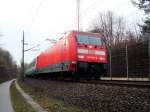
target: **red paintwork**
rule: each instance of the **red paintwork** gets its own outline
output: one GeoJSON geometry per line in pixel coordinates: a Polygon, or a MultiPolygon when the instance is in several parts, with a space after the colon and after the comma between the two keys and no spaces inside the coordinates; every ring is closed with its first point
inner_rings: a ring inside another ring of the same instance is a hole
{"type": "MultiPolygon", "coordinates": [[[[105,45],[101,46],[89,45],[77,44],[77,48],[85,49],[88,50],[89,54],[77,54],[85,57],[81,59],[82,58],[78,58],[78,61],[92,62],[101,63],[107,63],[108,62],[107,58],[107,49],[105,45]],[[105,56],[101,56],[93,54],[96,53],[93,51],[97,50],[104,51],[106,54],[105,56]],[[105,59],[104,60],[100,60],[101,57],[105,59]]],[[[79,34],[81,35],[94,36],[98,38],[102,38],[102,35],[94,33],[90,33],[80,32],[79,34]]],[[[77,31],[76,33],[78,33],[77,31]]]]}
{"type": "MultiPolygon", "coordinates": [[[[57,64],[64,61],[71,61],[69,62],[76,61],[74,62],[81,61],[92,62],[103,63],[107,63],[107,55],[105,56],[95,56],[93,53],[89,54],[78,54],[77,52],[77,48],[79,48],[91,50],[102,50],[106,52],[107,51],[105,46],[95,46],[98,48],[94,48],[96,47],[92,45],[91,44],[92,48],[89,48],[90,45],[86,45],[77,44],[75,36],[77,34],[92,36],[96,36],[98,38],[102,37],[101,35],[92,33],[88,33],[73,31],[71,31],[68,33],[52,47],[47,49],[46,51],[40,54],[37,58],[36,69],[40,69],[45,67],[49,65],[57,64]],[[83,55],[86,57],[82,59],[80,59],[78,57],[78,55],[83,55]],[[106,59],[102,61],[98,58],[102,57],[106,59]],[[94,58],[89,58],[91,57],[96,57],[94,58]]],[[[71,63],[70,68],[71,71],[75,71],[74,67],[72,67],[76,65],[71,63]]]]}
{"type": "Polygon", "coordinates": [[[78,54],[78,61],[94,62],[101,63],[107,63],[107,55],[104,56],[100,55],[102,56],[99,55],[95,55],[95,51],[102,51],[106,52],[106,55],[107,53],[106,46],[102,46],[88,45],[84,46],[86,45],[78,45],[78,48],[88,50],[88,53],[90,54],[78,54]],[[85,57],[81,59],[80,57],[79,59],[79,56],[83,56],[85,57]],[[102,60],[100,60],[100,58],[105,58],[102,60]]]}
{"type": "Polygon", "coordinates": [[[53,47],[49,48],[44,52],[39,55],[37,59],[37,69],[40,69],[51,64],[55,64],[65,61],[76,61],[77,57],[76,59],[76,45],[75,41],[74,34],[73,32],[70,32],[68,36],[64,37],[56,43],[53,47]]]}

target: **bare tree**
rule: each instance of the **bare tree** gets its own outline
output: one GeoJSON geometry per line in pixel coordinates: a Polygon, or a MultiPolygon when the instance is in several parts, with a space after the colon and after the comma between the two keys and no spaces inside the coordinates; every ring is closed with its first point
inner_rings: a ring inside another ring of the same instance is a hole
{"type": "Polygon", "coordinates": [[[126,31],[126,40],[131,43],[136,42],[135,35],[132,31],[131,33],[131,30],[127,30],[129,31],[126,31]]]}
{"type": "Polygon", "coordinates": [[[134,33],[136,42],[142,41],[141,40],[142,37],[140,36],[142,36],[140,31],[139,27],[136,26],[138,25],[134,25],[133,32],[134,33]]]}
{"type": "Polygon", "coordinates": [[[139,31],[138,31],[136,26],[130,30],[130,28],[126,28],[126,23],[123,17],[116,17],[113,13],[109,11],[110,12],[104,13],[100,13],[99,15],[92,24],[93,29],[90,31],[103,34],[103,36],[104,36],[106,40],[106,44],[108,45],[115,46],[113,45],[117,46],[122,44],[119,43],[124,43],[125,40],[132,41],[134,40],[134,42],[138,41],[140,37],[139,31]]]}
{"type": "Polygon", "coordinates": [[[115,43],[116,45],[124,40],[125,34],[125,25],[126,27],[123,17],[120,17],[116,19],[116,23],[115,34],[115,43]]]}
{"type": "Polygon", "coordinates": [[[114,41],[114,16],[112,12],[108,12],[107,14],[106,12],[106,30],[107,28],[106,32],[108,37],[107,40],[110,45],[112,45],[114,41]]]}
{"type": "Polygon", "coordinates": [[[134,5],[139,8],[139,9],[144,10],[145,14],[146,14],[145,17],[146,17],[144,21],[144,24],[142,25],[138,25],[140,26],[141,34],[142,35],[140,39],[146,41],[148,41],[150,37],[150,0],[131,0],[133,4],[134,5]]]}
{"type": "Polygon", "coordinates": [[[92,32],[98,32],[102,34],[103,34],[104,38],[105,36],[106,42],[108,45],[112,45],[114,40],[114,34],[113,36],[114,32],[113,30],[114,24],[114,16],[112,12],[108,12],[103,14],[100,13],[97,20],[93,22],[93,28],[92,32]]]}

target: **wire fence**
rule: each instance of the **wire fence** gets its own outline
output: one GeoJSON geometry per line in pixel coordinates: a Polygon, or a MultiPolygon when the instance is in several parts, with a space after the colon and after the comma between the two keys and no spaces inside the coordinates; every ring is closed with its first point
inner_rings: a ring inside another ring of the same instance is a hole
{"type": "Polygon", "coordinates": [[[150,62],[149,57],[149,44],[147,40],[146,42],[142,42],[131,44],[129,44],[129,43],[122,46],[123,47],[109,49],[109,65],[108,63],[105,67],[106,69],[106,73],[105,76],[108,77],[126,77],[127,79],[130,78],[150,78],[149,73],[149,66],[150,62]]]}

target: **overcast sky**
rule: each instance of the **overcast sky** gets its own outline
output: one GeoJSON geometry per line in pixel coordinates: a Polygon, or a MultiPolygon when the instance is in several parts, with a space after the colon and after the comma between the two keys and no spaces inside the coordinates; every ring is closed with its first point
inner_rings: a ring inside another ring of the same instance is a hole
{"type": "MultiPolygon", "coordinates": [[[[18,65],[21,59],[21,47],[22,31],[25,30],[25,42],[30,44],[24,47],[27,49],[37,44],[41,44],[40,45],[37,49],[39,49],[39,51],[30,51],[25,53],[25,62],[29,62],[37,55],[45,49],[50,46],[51,46],[50,42],[44,40],[48,38],[53,38],[58,39],[58,35],[66,31],[73,30],[77,29],[76,12],[76,0],[0,0],[0,34],[4,35],[0,37],[0,47],[2,47],[10,52],[14,58],[15,61],[17,61],[18,65]]],[[[118,16],[122,16],[126,19],[127,26],[133,28],[131,27],[137,24],[135,23],[141,23],[143,19],[143,12],[139,10],[135,7],[132,4],[130,0],[81,0],[80,6],[81,20],[82,29],[85,31],[89,28],[92,21],[100,12],[105,12],[110,11],[115,12],[113,13],[118,16]]]]}

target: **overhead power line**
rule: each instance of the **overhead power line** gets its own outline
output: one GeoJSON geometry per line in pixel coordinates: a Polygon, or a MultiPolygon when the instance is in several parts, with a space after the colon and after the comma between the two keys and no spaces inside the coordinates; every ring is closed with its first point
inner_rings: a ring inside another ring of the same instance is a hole
{"type": "Polygon", "coordinates": [[[31,13],[33,10],[35,3],[36,0],[34,0],[32,3],[31,7],[28,11],[28,14],[26,20],[25,20],[23,29],[25,30],[25,28],[26,28],[28,24],[28,20],[30,19],[31,15],[31,13]],[[29,11],[30,11],[30,12],[29,13],[29,11]]]}
{"type": "MultiPolygon", "coordinates": [[[[93,10],[102,4],[104,2],[104,0],[101,0],[101,1],[96,0],[92,3],[90,5],[88,5],[88,7],[83,12],[82,14],[80,13],[80,15],[81,16],[80,19],[83,17],[84,18],[87,15],[92,12],[93,10]],[[96,7],[95,6],[94,4],[96,4],[96,7]]],[[[69,20],[70,22],[66,23],[65,25],[61,25],[65,23],[61,23],[59,25],[57,25],[57,27],[55,29],[57,29],[57,30],[61,28],[61,29],[69,28],[69,27],[73,26],[74,23],[72,22],[75,21],[77,19],[77,17],[74,18],[75,19],[69,20]],[[62,28],[60,26],[64,26],[65,28],[62,28]]],[[[48,36],[51,36],[51,34],[48,35],[47,36],[42,36],[42,37],[48,37],[48,36]]],[[[60,32],[57,33],[56,36],[58,36],[60,34],[60,32]]],[[[78,2],[81,2],[84,3],[84,1],[78,1],[78,2]]],[[[81,25],[81,22],[79,23],[77,23],[81,25]]],[[[64,20],[69,17],[67,17],[64,20]]],[[[79,7],[79,6],[78,6],[79,7]]],[[[79,12],[78,13],[79,13],[79,12]]],[[[81,21],[81,20],[80,20],[81,21]]],[[[78,29],[79,29],[79,28],[78,29]]]]}
{"type": "Polygon", "coordinates": [[[97,1],[92,4],[92,6],[89,6],[87,9],[89,10],[85,10],[83,13],[83,17],[84,17],[89,14],[95,9],[99,6],[105,1],[103,0],[99,1],[97,1]],[[96,7],[91,7],[94,6],[95,3],[96,5],[96,7]]]}
{"type": "MultiPolygon", "coordinates": [[[[80,24],[82,30],[82,26],[81,23],[82,23],[81,19],[85,17],[89,14],[96,8],[101,5],[104,1],[104,0],[99,1],[98,0],[94,1],[93,3],[90,3],[92,4],[88,6],[83,12],[84,13],[80,12],[80,15],[78,15],[82,17],[79,17],[80,21],[81,22],[77,24],[80,24]],[[96,4],[96,7],[94,7],[94,4],[96,4]]],[[[69,21],[71,22],[64,26],[69,27],[73,25],[72,21],[69,21]]]]}
{"type": "Polygon", "coordinates": [[[28,27],[27,26],[26,34],[26,36],[29,31],[37,15],[42,4],[44,0],[41,0],[37,8],[35,13],[34,14],[33,18],[32,18],[30,23],[28,27]]]}

